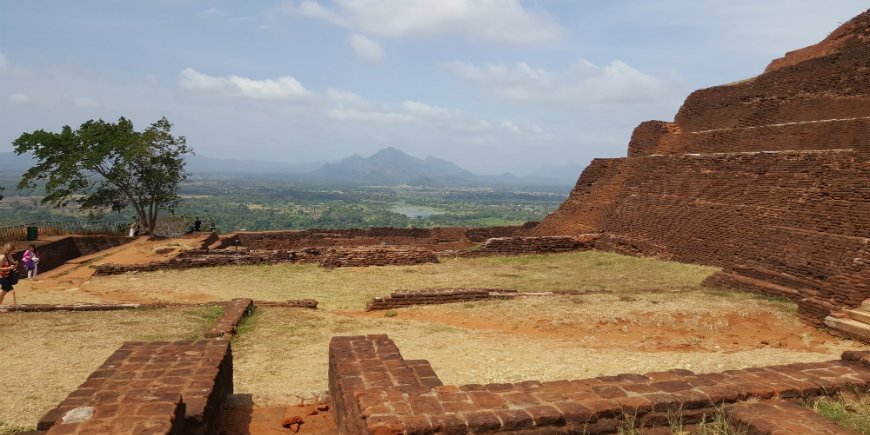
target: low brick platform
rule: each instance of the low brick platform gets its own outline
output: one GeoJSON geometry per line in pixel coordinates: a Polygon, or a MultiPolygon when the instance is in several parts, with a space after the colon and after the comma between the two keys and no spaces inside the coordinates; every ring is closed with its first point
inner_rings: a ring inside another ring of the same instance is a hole
{"type": "Polygon", "coordinates": [[[37,430],[47,430],[49,434],[122,434],[143,433],[166,434],[211,434],[216,432],[217,418],[227,395],[233,393],[232,358],[230,344],[223,341],[207,340],[194,342],[126,342],[114,353],[81,385],[56,407],[42,417],[37,426],[37,430]]]}
{"type": "Polygon", "coordinates": [[[420,249],[363,248],[356,249],[331,249],[325,252],[320,264],[324,267],[355,267],[401,265],[415,265],[440,262],[433,251],[420,249]]]}
{"type": "Polygon", "coordinates": [[[131,272],[149,272],[163,270],[178,270],[208,267],[251,265],[270,265],[289,262],[316,261],[320,253],[318,250],[282,251],[265,251],[237,250],[230,248],[226,250],[217,251],[199,250],[185,252],[168,261],[126,265],[112,264],[105,264],[93,266],[95,270],[95,275],[101,276],[121,274],[131,272]]]}
{"type": "Polygon", "coordinates": [[[83,304],[27,304],[7,306],[9,305],[0,306],[0,312],[41,312],[64,311],[107,311],[128,310],[143,307],[143,304],[83,304]]]}
{"type": "Polygon", "coordinates": [[[443,386],[426,361],[404,361],[393,341],[385,335],[334,337],[330,344],[329,383],[338,429],[347,434],[442,433],[447,434],[510,432],[529,434],[614,433],[630,419],[640,428],[668,427],[669,417],[678,412],[684,424],[694,424],[709,419],[724,406],[743,402],[747,400],[782,400],[812,397],[850,388],[866,391],[870,385],[870,352],[846,352],[841,360],[818,363],[794,364],[726,371],[721,373],[697,374],[687,370],[608,376],[581,380],[545,382],[529,381],[510,384],[443,386]]]}
{"type": "Polygon", "coordinates": [[[484,244],[479,251],[487,253],[510,254],[555,253],[589,250],[594,248],[598,235],[591,234],[573,237],[565,236],[521,237],[504,237],[488,239],[484,244]]]}
{"type": "Polygon", "coordinates": [[[205,338],[211,338],[230,339],[236,332],[236,327],[241,321],[253,308],[253,303],[252,299],[241,298],[237,298],[226,304],[224,313],[215,323],[210,330],[205,333],[205,338]]]}
{"type": "Polygon", "coordinates": [[[299,308],[316,309],[318,305],[318,301],[313,299],[302,299],[300,300],[272,301],[254,301],[254,305],[257,307],[292,307],[299,308]]]}
{"type": "Polygon", "coordinates": [[[781,435],[804,434],[834,434],[852,435],[858,433],[833,423],[819,414],[798,404],[786,401],[772,401],[752,404],[742,403],[731,407],[728,411],[731,426],[748,435],[781,435]]]}
{"type": "Polygon", "coordinates": [[[385,310],[416,305],[445,304],[450,303],[483,300],[493,298],[506,298],[517,295],[517,290],[471,288],[455,288],[453,289],[435,289],[401,290],[395,291],[388,297],[375,297],[366,305],[366,311],[385,310]]]}

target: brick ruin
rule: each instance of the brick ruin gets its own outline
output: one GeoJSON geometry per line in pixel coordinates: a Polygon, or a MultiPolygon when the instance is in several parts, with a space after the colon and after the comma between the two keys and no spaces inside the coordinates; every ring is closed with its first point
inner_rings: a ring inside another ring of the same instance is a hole
{"type": "Polygon", "coordinates": [[[517,290],[497,289],[471,288],[442,289],[397,290],[387,297],[375,297],[366,305],[366,311],[383,310],[419,305],[445,304],[450,303],[476,301],[490,299],[505,299],[517,295],[517,290]]]}
{"type": "Polygon", "coordinates": [[[414,265],[439,262],[438,257],[472,257],[492,255],[513,255],[535,253],[558,253],[593,249],[598,235],[568,236],[527,236],[527,232],[538,223],[529,223],[523,226],[509,227],[475,228],[456,227],[427,229],[378,228],[372,229],[281,231],[232,234],[204,241],[202,248],[183,251],[167,261],[161,261],[142,264],[103,264],[92,266],[97,276],[139,272],[239,265],[270,265],[289,262],[316,263],[324,267],[355,267],[401,265],[414,265]]]}
{"type": "Polygon", "coordinates": [[[787,296],[798,302],[801,318],[820,326],[830,314],[844,308],[857,307],[870,296],[870,11],[866,11],[837,29],[826,40],[773,61],[762,75],[743,81],[692,92],[672,122],[649,121],[637,127],[628,146],[628,158],[596,159],[584,170],[569,198],[533,231],[534,235],[575,235],[599,232],[598,249],[723,267],[723,271],[710,278],[707,284],[787,296]]]}
{"type": "Polygon", "coordinates": [[[728,413],[731,425],[757,433],[843,433],[852,433],[830,423],[811,411],[796,405],[795,401],[855,388],[865,392],[870,384],[870,352],[845,352],[841,360],[818,363],[791,364],[696,375],[687,369],[643,374],[625,374],[587,379],[546,382],[530,381],[481,385],[445,386],[426,360],[405,360],[392,340],[385,335],[333,337],[329,350],[329,376],[330,394],[339,432],[347,434],[453,434],[505,432],[529,434],[586,434],[615,433],[625,428],[667,429],[675,417],[687,426],[710,420],[719,412],[728,413]]]}

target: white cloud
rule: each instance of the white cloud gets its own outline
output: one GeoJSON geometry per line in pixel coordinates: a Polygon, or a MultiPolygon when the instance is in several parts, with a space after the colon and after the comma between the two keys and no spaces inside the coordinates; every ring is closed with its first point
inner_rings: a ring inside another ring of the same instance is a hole
{"type": "Polygon", "coordinates": [[[335,8],[329,8],[314,0],[303,0],[299,2],[291,1],[285,4],[284,11],[290,14],[325,20],[335,25],[370,35],[395,38],[428,36],[446,34],[460,35],[470,39],[511,43],[536,43],[556,40],[562,32],[561,28],[546,12],[523,7],[519,0],[334,0],[335,8]]]}
{"type": "Polygon", "coordinates": [[[354,108],[348,108],[341,107],[330,109],[328,113],[329,118],[341,121],[352,121],[382,123],[404,123],[413,121],[414,117],[410,115],[391,111],[365,111],[354,108]]]}
{"type": "Polygon", "coordinates": [[[101,106],[98,102],[90,98],[86,97],[77,97],[72,99],[72,103],[78,108],[89,109],[97,108],[101,106]]]}
{"type": "Polygon", "coordinates": [[[9,101],[16,103],[20,103],[23,104],[27,103],[31,100],[30,99],[29,95],[22,93],[15,93],[8,96],[9,101]]]}
{"type": "Polygon", "coordinates": [[[518,125],[513,122],[509,120],[502,120],[500,124],[500,127],[515,133],[519,132],[520,129],[518,125]]]}
{"type": "Polygon", "coordinates": [[[463,62],[452,62],[445,65],[446,69],[455,74],[486,89],[498,98],[518,102],[532,102],[582,104],[637,103],[652,101],[666,96],[671,84],[666,81],[644,73],[619,60],[615,60],[605,66],[597,66],[585,59],[580,61],[565,71],[555,72],[533,67],[525,63],[519,63],[512,67],[501,64],[492,64],[481,66],[463,62]]]}
{"type": "Polygon", "coordinates": [[[418,116],[430,118],[438,118],[443,119],[450,118],[456,115],[456,111],[415,101],[407,100],[402,103],[403,109],[407,112],[418,116]]]}
{"type": "Polygon", "coordinates": [[[369,104],[361,96],[353,92],[340,90],[332,88],[328,88],[326,92],[326,97],[330,100],[342,104],[365,105],[369,104]]]}
{"type": "Polygon", "coordinates": [[[282,100],[307,97],[311,94],[300,82],[291,76],[284,76],[274,79],[257,80],[235,75],[224,77],[211,76],[199,72],[191,68],[186,68],[180,72],[178,81],[181,88],[210,92],[215,92],[230,96],[239,96],[247,98],[263,100],[282,100]]]}
{"type": "Polygon", "coordinates": [[[377,42],[360,34],[352,34],[349,39],[352,47],[360,60],[370,63],[378,63],[383,59],[383,55],[381,47],[377,42]]]}

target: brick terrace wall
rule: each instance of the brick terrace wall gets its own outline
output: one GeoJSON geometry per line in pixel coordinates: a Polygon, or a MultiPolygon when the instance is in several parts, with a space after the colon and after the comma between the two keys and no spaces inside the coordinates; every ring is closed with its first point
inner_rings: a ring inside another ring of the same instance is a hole
{"type": "Polygon", "coordinates": [[[509,297],[516,295],[517,290],[472,288],[457,288],[455,289],[435,289],[401,290],[395,291],[388,297],[375,297],[366,305],[366,311],[383,310],[418,305],[440,304],[509,297]]]}
{"type": "Polygon", "coordinates": [[[183,253],[168,261],[129,265],[105,264],[93,266],[97,276],[121,274],[129,272],[148,272],[160,270],[178,270],[194,268],[239,265],[268,265],[288,262],[319,261],[319,251],[313,250],[291,251],[256,251],[244,250],[236,251],[233,247],[226,250],[220,251],[215,250],[209,251],[204,250],[188,251],[183,253]]]}
{"type": "Polygon", "coordinates": [[[522,235],[537,224],[533,222],[520,226],[513,226],[482,228],[456,227],[443,227],[427,229],[421,228],[381,228],[338,230],[326,230],[314,229],[301,231],[247,232],[238,233],[237,236],[243,245],[252,249],[267,250],[296,250],[307,247],[354,247],[380,245],[385,244],[395,246],[417,246],[441,249],[459,249],[466,248],[477,242],[481,242],[489,238],[522,235]]]}
{"type": "Polygon", "coordinates": [[[329,383],[338,429],[346,434],[446,433],[474,433],[511,432],[529,434],[594,433],[614,433],[630,417],[643,428],[668,427],[670,416],[680,414],[685,424],[693,424],[711,417],[724,405],[742,402],[748,399],[783,400],[814,397],[848,388],[866,389],[870,384],[870,352],[845,353],[842,360],[819,363],[792,364],[697,375],[688,370],[648,373],[644,375],[627,374],[579,380],[546,382],[528,381],[510,384],[443,386],[426,361],[405,361],[396,346],[386,335],[333,338],[330,344],[329,383]]]}
{"type": "Polygon", "coordinates": [[[596,235],[585,235],[576,237],[566,236],[521,237],[510,237],[494,238],[487,240],[480,250],[487,253],[510,254],[551,253],[558,253],[593,249],[598,236],[596,235]]]}
{"type": "Polygon", "coordinates": [[[712,153],[735,152],[780,151],[833,149],[857,149],[870,146],[870,117],[846,119],[829,119],[750,127],[715,129],[698,132],[674,133],[680,129],[673,123],[665,123],[658,121],[645,122],[635,129],[629,147],[628,157],[635,157],[658,154],[712,153]]]}
{"type": "Polygon", "coordinates": [[[535,232],[542,235],[577,234],[598,231],[606,234],[595,242],[599,249],[728,267],[726,272],[796,290],[795,298],[809,297],[841,305],[855,306],[870,295],[870,185],[870,154],[850,151],[814,152],[746,153],[595,160],[582,175],[570,197],[556,212],[542,222],[535,232]]]}
{"type": "Polygon", "coordinates": [[[37,426],[37,430],[48,430],[48,434],[139,433],[162,433],[211,434],[216,432],[217,418],[227,395],[233,392],[231,348],[228,342],[211,340],[194,342],[155,342],[151,343],[129,342],[123,345],[75,391],[41,419],[37,426]],[[77,408],[91,408],[92,417],[79,422],[64,422],[65,415],[69,419],[68,412],[77,408]]]}
{"type": "Polygon", "coordinates": [[[320,265],[324,267],[356,267],[402,265],[415,265],[439,262],[438,257],[430,250],[408,249],[370,248],[359,248],[355,249],[331,249],[325,252],[321,261],[320,265]]]}

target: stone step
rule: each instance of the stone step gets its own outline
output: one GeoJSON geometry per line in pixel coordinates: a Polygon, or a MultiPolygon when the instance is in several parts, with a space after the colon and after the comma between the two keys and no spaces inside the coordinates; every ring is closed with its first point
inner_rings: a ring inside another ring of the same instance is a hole
{"type": "Polygon", "coordinates": [[[845,311],[849,318],[866,324],[870,324],[870,312],[866,311],[862,309],[850,309],[845,311]]]}
{"type": "Polygon", "coordinates": [[[862,302],[860,309],[866,311],[870,312],[870,299],[867,299],[862,302]]]}
{"type": "Polygon", "coordinates": [[[825,318],[825,325],[832,329],[839,331],[859,339],[870,342],[870,325],[852,319],[842,318],[837,318],[829,316],[825,318]]]}

